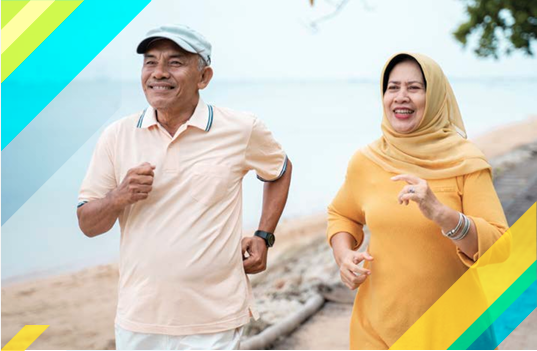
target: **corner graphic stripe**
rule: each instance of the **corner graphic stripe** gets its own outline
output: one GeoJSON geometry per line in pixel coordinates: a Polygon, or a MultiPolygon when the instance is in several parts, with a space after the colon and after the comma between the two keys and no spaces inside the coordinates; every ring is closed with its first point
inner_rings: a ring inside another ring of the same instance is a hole
{"type": "Polygon", "coordinates": [[[2,53],[2,57],[1,76],[2,82],[27,58],[39,46],[83,1],[55,1],[36,21],[23,32],[13,44],[2,53]]]}
{"type": "Polygon", "coordinates": [[[1,28],[2,28],[9,23],[9,21],[29,3],[29,1],[1,1],[1,28]]]}
{"type": "Polygon", "coordinates": [[[536,308],[537,302],[537,282],[533,282],[527,290],[523,292],[515,302],[509,306],[507,310],[467,349],[472,350],[484,350],[488,349],[492,350],[499,346],[508,335],[520,325],[529,314],[536,308]]]}
{"type": "MultiPolygon", "coordinates": [[[[471,345],[479,338],[486,339],[486,332],[507,309],[536,281],[537,269],[537,264],[534,262],[486,311],[447,349],[450,350],[462,350],[471,349],[471,345]]],[[[495,345],[490,349],[494,349],[497,345],[495,345]]]]}
{"type": "Polygon", "coordinates": [[[474,264],[392,345],[389,349],[447,349],[479,318],[487,311],[490,306],[502,296],[507,290],[536,260],[536,231],[537,227],[536,218],[537,204],[533,204],[518,221],[491,246],[474,264]]]}
{"type": "Polygon", "coordinates": [[[49,326],[49,325],[25,325],[1,350],[26,350],[49,326]]]}
{"type": "Polygon", "coordinates": [[[108,43],[151,1],[147,0],[133,0],[126,3],[118,1],[85,0],[73,12],[13,73],[2,82],[2,150],[65,88],[108,43]],[[15,103],[21,88],[38,89],[39,93],[32,96],[28,103],[21,106],[15,103]],[[56,61],[58,53],[62,53],[62,65],[56,70],[44,71],[40,68],[57,66],[56,61]],[[95,26],[95,18],[99,18],[100,25],[95,26]]]}
{"type": "Polygon", "coordinates": [[[36,20],[40,17],[43,12],[52,5],[54,1],[31,1],[1,30],[1,51],[2,53],[36,20]]]}

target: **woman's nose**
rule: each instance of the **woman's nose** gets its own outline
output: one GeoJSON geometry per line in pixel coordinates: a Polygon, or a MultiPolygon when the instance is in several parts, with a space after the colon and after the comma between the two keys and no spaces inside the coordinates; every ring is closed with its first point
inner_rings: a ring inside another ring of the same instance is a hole
{"type": "Polygon", "coordinates": [[[398,103],[405,102],[409,101],[409,97],[406,89],[403,88],[399,90],[399,91],[395,97],[395,102],[398,103]]]}

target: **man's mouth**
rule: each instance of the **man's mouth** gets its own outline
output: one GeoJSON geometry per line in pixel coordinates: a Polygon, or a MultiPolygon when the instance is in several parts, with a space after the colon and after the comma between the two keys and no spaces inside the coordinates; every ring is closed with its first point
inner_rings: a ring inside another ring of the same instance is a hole
{"type": "Polygon", "coordinates": [[[149,88],[156,91],[165,91],[174,89],[174,87],[169,85],[149,85],[149,88]]]}

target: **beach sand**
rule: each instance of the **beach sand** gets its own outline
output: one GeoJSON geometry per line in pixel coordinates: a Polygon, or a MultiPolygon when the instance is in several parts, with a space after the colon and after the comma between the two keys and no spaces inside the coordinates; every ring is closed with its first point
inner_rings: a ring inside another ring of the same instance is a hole
{"type": "MultiPolygon", "coordinates": [[[[114,319],[117,300],[117,265],[113,263],[89,268],[77,272],[23,282],[2,286],[1,313],[2,335],[1,340],[2,348],[25,324],[47,324],[51,326],[30,346],[30,349],[114,349],[114,319]]],[[[318,240],[323,236],[326,224],[324,214],[316,214],[308,217],[283,221],[277,231],[278,244],[270,251],[269,265],[273,265],[293,252],[296,247],[318,240]]],[[[537,139],[537,117],[532,117],[523,122],[509,125],[473,139],[490,159],[509,152],[519,146],[537,139]]],[[[267,284],[266,279],[272,275],[261,274],[252,278],[253,286],[267,284]]],[[[321,317],[326,319],[327,326],[335,324],[330,321],[331,311],[324,311],[321,317]]],[[[332,346],[339,348],[344,344],[341,339],[332,346]]],[[[519,344],[520,348],[524,348],[524,344],[519,344]]]]}

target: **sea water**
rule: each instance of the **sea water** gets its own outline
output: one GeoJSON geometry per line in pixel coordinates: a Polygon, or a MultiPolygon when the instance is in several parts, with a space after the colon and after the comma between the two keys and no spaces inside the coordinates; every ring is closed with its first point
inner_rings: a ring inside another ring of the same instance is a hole
{"type": "MultiPolygon", "coordinates": [[[[378,81],[294,81],[236,82],[214,81],[202,94],[203,99],[210,104],[253,112],[266,123],[278,141],[282,144],[293,164],[293,177],[287,205],[282,218],[291,218],[318,213],[323,213],[343,181],[348,161],[354,152],[380,136],[381,102],[378,81]]],[[[77,194],[98,137],[105,126],[121,117],[143,109],[147,105],[138,82],[120,82],[121,96],[118,110],[71,157],[2,227],[2,279],[4,283],[24,278],[49,275],[116,260],[119,252],[119,230],[117,225],[108,233],[89,239],[79,231],[76,215],[77,194]]],[[[537,113],[534,102],[537,81],[533,80],[496,78],[484,80],[451,79],[470,139],[487,131],[509,123],[520,121],[537,113]]],[[[263,186],[251,172],[245,177],[243,185],[243,215],[244,227],[254,231],[260,218],[263,186]]],[[[105,82],[88,82],[94,91],[105,91],[110,84],[105,82]]],[[[87,122],[73,117],[73,123],[79,123],[82,129],[87,122]]],[[[3,180],[3,186],[9,185],[3,180]]]]}

